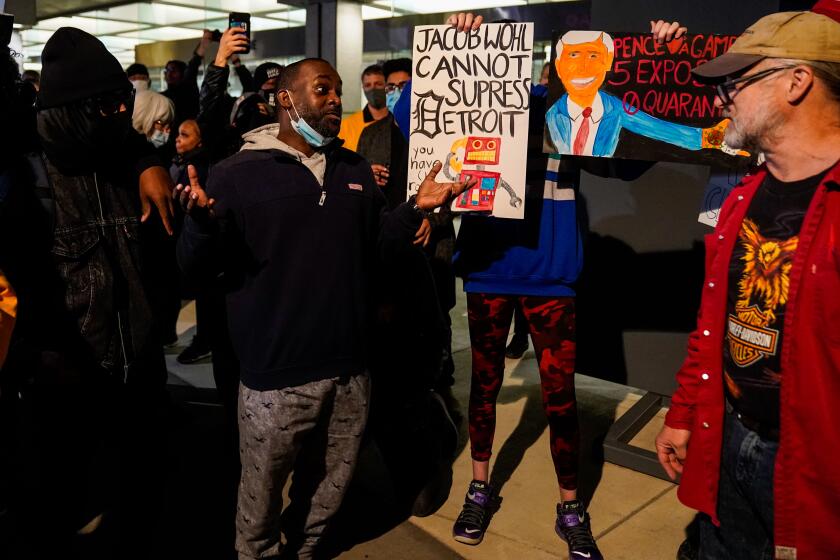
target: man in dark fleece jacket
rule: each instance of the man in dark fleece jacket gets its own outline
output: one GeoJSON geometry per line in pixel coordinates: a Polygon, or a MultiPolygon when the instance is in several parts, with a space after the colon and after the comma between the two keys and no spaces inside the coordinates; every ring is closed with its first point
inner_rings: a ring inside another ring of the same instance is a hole
{"type": "Polygon", "coordinates": [[[189,216],[179,242],[179,260],[186,273],[217,273],[221,263],[231,287],[227,299],[231,336],[241,364],[239,407],[242,473],[239,491],[236,544],[240,559],[274,557],[312,558],[329,521],[340,505],[354,468],[368,409],[369,383],[367,372],[369,288],[374,259],[408,249],[425,214],[465,190],[463,183],[440,184],[433,181],[441,166],[436,164],[414,198],[387,213],[385,200],[375,183],[368,163],[335,140],[341,124],[341,79],[331,65],[322,59],[306,59],[285,68],[277,87],[278,123],[248,133],[243,150],[212,169],[206,193],[191,169],[189,185],[175,188],[189,216]],[[282,516],[282,531],[286,536],[285,548],[280,543],[283,487],[291,471],[295,471],[289,506],[282,516]]]}

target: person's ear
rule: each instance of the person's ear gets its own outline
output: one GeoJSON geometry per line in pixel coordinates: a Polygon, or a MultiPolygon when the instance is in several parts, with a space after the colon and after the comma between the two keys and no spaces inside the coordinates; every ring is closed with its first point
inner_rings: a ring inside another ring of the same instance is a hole
{"type": "Polygon", "coordinates": [[[276,91],[276,102],[284,109],[288,110],[292,108],[292,104],[291,99],[289,95],[288,90],[284,89],[276,91]]]}
{"type": "Polygon", "coordinates": [[[814,70],[810,67],[803,64],[792,69],[791,78],[787,83],[786,94],[787,101],[792,104],[797,104],[801,102],[813,86],[814,82],[814,70]]]}

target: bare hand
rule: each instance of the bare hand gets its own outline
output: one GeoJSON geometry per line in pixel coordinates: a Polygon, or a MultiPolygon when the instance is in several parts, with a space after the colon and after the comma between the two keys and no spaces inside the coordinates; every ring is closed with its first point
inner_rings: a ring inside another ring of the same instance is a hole
{"type": "Polygon", "coordinates": [[[226,66],[229,58],[234,57],[237,53],[245,51],[248,46],[248,41],[247,37],[244,33],[244,29],[237,27],[230,27],[222,35],[214,63],[215,66],[222,67],[226,66]]]}
{"type": "Polygon", "coordinates": [[[690,430],[672,428],[666,425],[662,429],[655,439],[655,443],[658,460],[668,475],[672,480],[676,479],[677,474],[681,474],[683,470],[683,464],[686,458],[688,444],[691,434],[690,430]]]}
{"type": "Polygon", "coordinates": [[[428,174],[421,184],[415,198],[416,203],[422,210],[429,211],[445,204],[453,198],[456,197],[476,183],[476,179],[473,178],[466,182],[461,182],[439,183],[435,181],[436,176],[442,167],[441,161],[436,161],[428,174]]]}
{"type": "Polygon", "coordinates": [[[478,29],[483,21],[483,16],[479,15],[475,16],[471,13],[462,13],[454,14],[447,19],[446,24],[455,26],[460,31],[466,31],[478,29]]]}
{"type": "Polygon", "coordinates": [[[376,183],[380,188],[384,188],[387,184],[389,179],[389,170],[386,166],[379,164],[372,164],[371,167],[376,183]]]}
{"type": "Polygon", "coordinates": [[[215,200],[209,197],[206,192],[200,184],[196,170],[193,165],[188,165],[188,175],[190,184],[185,186],[180,184],[175,187],[175,192],[174,196],[178,199],[182,209],[196,221],[202,221],[215,216],[213,208],[215,200]]]}
{"type": "Polygon", "coordinates": [[[203,58],[204,55],[209,45],[212,41],[212,31],[205,29],[203,32],[202,37],[198,46],[195,50],[195,54],[196,54],[203,58]]]}
{"type": "Polygon", "coordinates": [[[679,22],[667,22],[663,20],[657,20],[659,21],[650,20],[651,32],[658,43],[662,44],[681,37],[687,33],[687,27],[680,26],[679,22]]]}
{"type": "Polygon", "coordinates": [[[428,218],[424,218],[422,223],[420,227],[415,234],[415,239],[413,242],[414,245],[421,245],[425,248],[428,244],[430,239],[432,229],[430,222],[428,218]]]}
{"type": "Polygon", "coordinates": [[[142,211],[141,222],[146,222],[151,215],[153,206],[156,208],[165,229],[169,235],[173,235],[172,219],[174,215],[174,208],[171,196],[173,189],[172,181],[166,170],[160,166],[154,166],[146,169],[139,177],[139,186],[142,211]]]}

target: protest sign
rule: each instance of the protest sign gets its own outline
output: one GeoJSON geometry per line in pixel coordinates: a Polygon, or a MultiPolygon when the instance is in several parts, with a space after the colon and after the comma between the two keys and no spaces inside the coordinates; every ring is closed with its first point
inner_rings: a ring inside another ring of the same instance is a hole
{"type": "Polygon", "coordinates": [[[553,45],[545,139],[545,151],[565,154],[710,164],[720,167],[743,166],[749,154],[731,149],[724,142],[725,128],[728,123],[715,103],[715,89],[694,79],[691,69],[726,52],[737,37],[702,34],[685,35],[668,43],[658,43],[651,34],[609,33],[601,31],[570,31],[556,34],[553,45]]]}
{"type": "Polygon", "coordinates": [[[459,33],[455,27],[447,25],[416,27],[414,36],[408,186],[408,195],[413,195],[436,160],[444,163],[438,181],[458,181],[476,178],[478,184],[453,201],[452,211],[482,212],[505,218],[523,219],[528,128],[532,66],[533,24],[529,23],[484,24],[477,30],[459,33]]]}

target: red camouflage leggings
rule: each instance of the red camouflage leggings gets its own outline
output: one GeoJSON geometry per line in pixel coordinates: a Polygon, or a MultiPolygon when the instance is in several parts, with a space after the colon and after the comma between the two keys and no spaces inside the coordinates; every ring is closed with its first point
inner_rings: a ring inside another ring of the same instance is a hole
{"type": "Polygon", "coordinates": [[[539,363],[543,404],[548,421],[551,453],[559,486],[565,490],[577,489],[579,434],[574,385],[575,351],[575,320],[574,297],[548,297],[469,293],[467,297],[469,326],[472,350],[472,377],[469,407],[469,428],[472,458],[477,461],[488,461],[491,455],[496,421],[496,401],[503,381],[505,347],[515,302],[520,304],[526,319],[539,363]]]}

